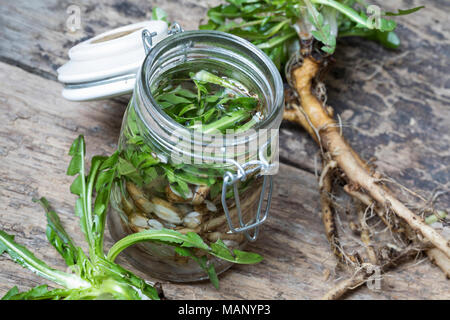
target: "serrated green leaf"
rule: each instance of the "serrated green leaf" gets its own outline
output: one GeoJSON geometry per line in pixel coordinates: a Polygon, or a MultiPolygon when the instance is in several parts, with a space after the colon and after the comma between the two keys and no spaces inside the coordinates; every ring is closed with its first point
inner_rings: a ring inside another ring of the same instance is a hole
{"type": "MultiPolygon", "coordinates": [[[[59,300],[65,298],[69,296],[79,290],[69,289],[70,290],[64,289],[60,289],[48,290],[47,285],[40,285],[29,290],[29,291],[19,293],[17,289],[17,294],[11,294],[8,298],[3,300],[59,300]]],[[[13,287],[10,291],[14,289],[13,287]]]]}
{"type": "Polygon", "coordinates": [[[144,174],[144,184],[148,184],[156,178],[157,178],[158,174],[157,173],[156,168],[152,167],[146,168],[148,169],[143,170],[144,174]]]}
{"type": "Polygon", "coordinates": [[[12,297],[17,295],[18,293],[19,295],[19,291],[17,287],[18,286],[15,286],[9,290],[2,298],[1,300],[11,300],[12,297]]]}
{"type": "Polygon", "coordinates": [[[329,53],[330,54],[334,53],[335,49],[334,47],[326,46],[322,46],[321,49],[322,50],[325,52],[329,53]]]}
{"type": "Polygon", "coordinates": [[[136,172],[136,168],[135,167],[132,163],[121,157],[119,158],[118,167],[118,173],[121,175],[128,175],[136,172]]]}
{"type": "Polygon", "coordinates": [[[408,15],[418,11],[425,8],[425,6],[420,6],[413,8],[404,10],[400,9],[399,9],[397,13],[391,12],[386,12],[385,15],[388,16],[397,16],[408,15]]]}
{"type": "MultiPolygon", "coordinates": [[[[115,152],[103,162],[99,169],[101,171],[108,169],[114,168],[117,164],[119,156],[119,152],[117,151],[115,152]]],[[[140,137],[138,138],[142,140],[140,137]]]]}
{"type": "Polygon", "coordinates": [[[74,140],[69,150],[69,153],[67,153],[71,156],[74,156],[78,154],[84,153],[86,152],[85,147],[84,141],[84,137],[85,136],[81,135],[74,140]]]}
{"type": "Polygon", "coordinates": [[[168,22],[168,16],[166,12],[162,9],[158,7],[154,7],[152,11],[152,20],[161,20],[167,22],[168,22]]]}
{"type": "Polygon", "coordinates": [[[86,223],[84,218],[83,220],[84,212],[84,205],[83,200],[81,197],[77,199],[75,203],[75,210],[74,210],[76,217],[77,215],[80,219],[79,224],[80,222],[80,227],[83,234],[87,235],[87,228],[86,223]]]}
{"type": "Polygon", "coordinates": [[[193,232],[188,232],[186,235],[186,239],[182,244],[181,246],[184,247],[193,247],[206,250],[210,250],[208,246],[198,234],[193,232]]]}
{"type": "Polygon", "coordinates": [[[213,253],[218,257],[227,260],[234,260],[234,256],[231,253],[229,249],[221,239],[218,239],[215,243],[211,243],[210,245],[213,253]]]}
{"type": "Polygon", "coordinates": [[[44,295],[44,294],[48,293],[48,286],[46,285],[40,285],[33,288],[26,292],[21,293],[20,292],[13,289],[16,288],[17,290],[17,287],[15,287],[8,292],[7,294],[8,296],[7,298],[3,297],[2,300],[33,300],[44,295]],[[11,290],[14,290],[11,294],[11,290]]]}
{"type": "Polygon", "coordinates": [[[197,257],[190,249],[183,247],[175,247],[174,249],[176,253],[180,255],[180,256],[189,257],[191,258],[198,263],[201,268],[206,272],[211,282],[217,290],[218,288],[219,290],[219,280],[213,264],[209,262],[208,261],[206,256],[197,257]]]}
{"type": "Polygon", "coordinates": [[[320,31],[314,30],[312,32],[311,30],[311,34],[315,37],[314,38],[317,40],[321,42],[325,42],[325,40],[322,33],[320,31]]]}
{"type": "Polygon", "coordinates": [[[47,219],[47,225],[46,234],[49,241],[61,255],[64,259],[67,265],[70,266],[74,265],[76,262],[77,250],[71,238],[64,229],[56,212],[48,210],[46,213],[47,219]]]}
{"type": "Polygon", "coordinates": [[[84,165],[83,163],[84,161],[85,147],[84,138],[81,134],[77,139],[75,139],[71,146],[69,153],[72,157],[72,158],[68,167],[67,171],[67,175],[72,176],[81,172],[84,165]]]}
{"type": "Polygon", "coordinates": [[[83,157],[82,159],[81,155],[75,155],[71,160],[66,174],[70,176],[76,175],[77,174],[81,171],[83,163],[82,165],[83,157]]]}
{"type": "Polygon", "coordinates": [[[178,255],[185,257],[190,257],[194,256],[192,252],[188,248],[180,247],[175,247],[174,250],[178,255]]]}
{"type": "MultiPolygon", "coordinates": [[[[217,290],[221,287],[219,285],[219,280],[214,266],[212,262],[208,262],[206,267],[206,271],[211,282],[217,290]]],[[[204,257],[205,259],[207,258],[205,257],[204,257]]]]}
{"type": "Polygon", "coordinates": [[[380,19],[380,26],[379,30],[383,32],[389,32],[395,30],[396,26],[397,26],[396,22],[392,20],[380,19]]]}
{"type": "Polygon", "coordinates": [[[95,189],[97,192],[107,184],[111,182],[113,179],[115,175],[115,171],[113,170],[106,170],[108,171],[103,171],[98,174],[95,184],[95,189]]]}
{"type": "Polygon", "coordinates": [[[235,249],[233,252],[235,256],[235,262],[241,264],[253,264],[261,262],[264,259],[259,254],[255,253],[247,252],[235,249]]]}
{"type": "Polygon", "coordinates": [[[207,250],[209,248],[198,235],[194,233],[185,235],[178,232],[174,230],[168,229],[162,229],[160,230],[148,230],[128,235],[117,242],[113,245],[108,253],[108,260],[113,261],[121,251],[130,246],[140,242],[147,241],[155,241],[162,242],[168,244],[178,244],[183,247],[190,248],[198,248],[207,250]]]}
{"type": "Polygon", "coordinates": [[[77,276],[69,274],[50,268],[46,263],[37,258],[25,247],[15,242],[13,236],[9,235],[0,229],[0,252],[7,252],[13,261],[32,271],[38,275],[68,288],[75,286],[81,286],[86,283],[77,276]]]}
{"type": "Polygon", "coordinates": [[[74,180],[71,185],[70,188],[70,192],[73,194],[79,195],[80,196],[83,192],[83,179],[85,179],[86,178],[81,175],[78,175],[74,180]]]}
{"type": "Polygon", "coordinates": [[[188,104],[192,102],[191,100],[186,98],[182,96],[180,96],[172,92],[168,93],[165,93],[160,95],[155,99],[159,102],[162,101],[170,103],[170,105],[184,104],[188,104]]]}

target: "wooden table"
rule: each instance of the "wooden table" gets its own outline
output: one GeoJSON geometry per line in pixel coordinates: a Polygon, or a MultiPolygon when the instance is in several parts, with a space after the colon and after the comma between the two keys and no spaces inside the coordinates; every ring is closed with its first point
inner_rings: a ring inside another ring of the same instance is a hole
{"type": "MultiPolygon", "coordinates": [[[[94,154],[110,154],[115,148],[127,98],[85,103],[68,102],[61,97],[62,85],[56,81],[56,69],[67,60],[67,50],[76,43],[108,29],[150,18],[153,6],[160,6],[187,29],[195,29],[209,6],[219,1],[194,0],[148,1],[141,0],[85,1],[81,5],[81,29],[72,34],[66,26],[67,8],[73,2],[60,0],[36,1],[17,0],[1,2],[0,16],[0,228],[15,235],[18,242],[24,244],[52,266],[65,269],[64,262],[45,239],[45,217],[39,206],[31,202],[31,197],[46,196],[61,214],[63,223],[79,245],[85,243],[73,212],[74,196],[69,193],[70,178],[64,174],[69,160],[67,152],[72,141],[79,134],[85,134],[89,158],[94,154]]],[[[334,66],[326,79],[329,102],[341,116],[344,133],[355,148],[367,159],[375,157],[379,169],[393,179],[428,198],[438,189],[449,190],[450,136],[450,45],[448,17],[450,3],[435,0],[426,2],[427,8],[411,17],[399,17],[399,34],[403,42],[400,50],[388,51],[371,42],[358,39],[348,39],[339,43],[334,66]]],[[[235,266],[221,277],[221,288],[218,292],[207,282],[191,284],[163,283],[166,295],[173,299],[317,299],[334,285],[337,278],[335,271],[336,261],[329,248],[319,216],[319,196],[314,172],[317,147],[303,131],[285,122],[281,130],[281,168],[277,177],[271,215],[258,241],[248,248],[265,256],[263,263],[253,266],[235,266]]],[[[424,258],[403,265],[386,275],[379,292],[363,287],[348,297],[356,299],[450,299],[450,283],[438,269],[424,258]]],[[[15,264],[7,256],[0,256],[0,297],[14,284],[23,290],[46,282],[15,264]]],[[[389,5],[404,9],[422,4],[416,0],[405,0],[389,5]]],[[[447,193],[439,198],[436,206],[449,209],[450,197],[447,193]]],[[[410,202],[413,198],[401,191],[400,196],[410,202]]],[[[118,261],[133,270],[123,258],[118,261]]],[[[112,244],[107,233],[107,247],[112,244]]]]}

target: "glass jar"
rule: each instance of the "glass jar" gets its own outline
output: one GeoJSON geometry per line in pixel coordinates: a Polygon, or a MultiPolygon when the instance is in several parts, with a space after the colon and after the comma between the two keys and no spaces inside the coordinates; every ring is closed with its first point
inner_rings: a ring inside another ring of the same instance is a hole
{"type": "MultiPolygon", "coordinates": [[[[191,231],[198,233],[207,244],[221,239],[230,249],[243,249],[248,242],[256,239],[259,225],[267,218],[270,202],[273,168],[277,166],[278,130],[281,122],[284,102],[282,81],[278,71],[270,59],[261,51],[245,40],[229,34],[215,31],[188,31],[171,35],[154,46],[149,52],[138,73],[132,98],[125,113],[119,140],[120,164],[119,173],[122,179],[113,186],[111,200],[113,210],[108,216],[108,224],[113,238],[117,240],[131,233],[149,229],[169,228],[184,233],[191,231]],[[199,132],[182,126],[167,115],[155,100],[154,91],[180,74],[205,70],[221,77],[227,77],[238,82],[253,95],[257,96],[264,110],[264,117],[252,129],[224,135],[204,134],[198,140],[199,132]],[[264,196],[269,188],[266,210],[262,210],[264,196]]],[[[207,275],[195,261],[178,255],[171,246],[146,242],[137,244],[124,251],[132,264],[148,274],[161,279],[182,282],[206,279],[207,275]]],[[[231,263],[212,257],[208,257],[218,274],[229,268],[231,263]]]]}

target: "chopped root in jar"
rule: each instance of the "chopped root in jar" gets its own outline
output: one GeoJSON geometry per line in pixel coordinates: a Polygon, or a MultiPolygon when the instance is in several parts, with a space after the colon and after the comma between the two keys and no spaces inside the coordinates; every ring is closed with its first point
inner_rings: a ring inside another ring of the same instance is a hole
{"type": "Polygon", "coordinates": [[[205,200],[210,191],[210,187],[206,186],[197,186],[196,190],[195,192],[191,203],[194,205],[198,205],[202,204],[205,200]]]}
{"type": "Polygon", "coordinates": [[[153,206],[153,213],[157,216],[165,221],[172,223],[177,225],[182,224],[181,214],[171,203],[160,198],[154,197],[150,200],[153,206]]]}
{"type": "Polygon", "coordinates": [[[191,201],[193,196],[192,191],[190,195],[187,195],[186,199],[184,198],[175,190],[169,185],[167,185],[165,189],[166,195],[166,197],[169,202],[176,203],[186,203],[191,201]]]}
{"type": "Polygon", "coordinates": [[[193,229],[198,227],[201,224],[202,220],[202,215],[199,213],[195,211],[193,211],[186,215],[183,220],[183,224],[185,227],[193,229]]]}
{"type": "Polygon", "coordinates": [[[155,219],[149,219],[147,222],[150,229],[155,230],[160,230],[164,228],[164,225],[162,223],[155,219]]]}
{"type": "Polygon", "coordinates": [[[133,214],[130,218],[130,223],[135,226],[144,228],[148,227],[148,220],[144,216],[137,214],[133,214]]]}
{"type": "Polygon", "coordinates": [[[154,205],[148,200],[143,191],[143,190],[131,182],[127,182],[126,185],[127,190],[129,194],[133,200],[135,205],[146,214],[150,215],[152,213],[154,205]]]}

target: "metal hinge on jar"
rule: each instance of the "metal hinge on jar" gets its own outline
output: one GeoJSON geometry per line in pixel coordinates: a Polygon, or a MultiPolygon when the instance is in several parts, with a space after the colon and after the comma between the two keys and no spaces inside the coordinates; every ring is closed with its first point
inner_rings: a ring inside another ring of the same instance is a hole
{"type": "MultiPolygon", "coordinates": [[[[157,36],[157,32],[150,32],[150,31],[146,29],[142,31],[142,40],[146,56],[148,54],[153,46],[153,37],[157,36]]],[[[175,22],[170,25],[170,26],[167,32],[168,36],[179,33],[184,32],[184,30],[181,26],[181,25],[176,22],[175,22]]]]}
{"type": "Polygon", "coordinates": [[[257,239],[259,232],[259,226],[266,221],[269,213],[272,196],[273,186],[273,175],[267,175],[273,165],[270,165],[266,160],[253,160],[241,165],[233,161],[237,168],[238,169],[236,173],[228,172],[224,173],[221,199],[223,208],[225,213],[230,230],[233,233],[244,233],[244,234],[248,241],[252,242],[257,239]],[[259,197],[257,211],[253,222],[245,223],[243,219],[242,211],[238,189],[238,185],[239,181],[243,182],[251,175],[259,171],[259,174],[264,175],[261,192],[259,197]],[[240,226],[235,229],[226,200],[227,194],[227,189],[232,186],[236,205],[237,216],[240,226]],[[267,187],[269,183],[266,208],[263,211],[262,209],[267,187]],[[253,234],[249,234],[251,230],[253,230],[253,234]]]}

